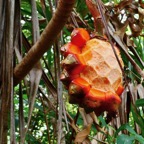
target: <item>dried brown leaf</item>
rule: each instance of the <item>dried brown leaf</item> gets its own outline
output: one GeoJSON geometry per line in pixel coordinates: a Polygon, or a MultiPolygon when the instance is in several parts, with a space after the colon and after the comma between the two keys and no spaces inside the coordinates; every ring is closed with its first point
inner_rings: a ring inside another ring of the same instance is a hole
{"type": "Polygon", "coordinates": [[[73,121],[72,119],[71,126],[75,131],[76,132],[78,133],[79,131],[78,127],[76,126],[74,120],[73,121]]]}
{"type": "Polygon", "coordinates": [[[101,17],[99,11],[98,10],[95,2],[91,0],[86,0],[86,4],[90,11],[95,20],[96,20],[101,17]]]}
{"type": "Polygon", "coordinates": [[[137,91],[140,98],[144,98],[144,86],[143,88],[142,84],[138,84],[137,87],[137,91]]]}
{"type": "Polygon", "coordinates": [[[77,134],[75,138],[75,143],[82,143],[88,136],[90,132],[91,126],[91,124],[88,125],[84,128],[86,129],[84,129],[78,133],[77,134]]]}
{"type": "Polygon", "coordinates": [[[94,136],[92,142],[91,140],[91,144],[108,144],[108,142],[102,141],[105,139],[105,135],[99,132],[98,131],[97,135],[94,136]]]}
{"type": "Polygon", "coordinates": [[[91,118],[90,114],[86,114],[85,110],[83,108],[79,108],[79,111],[82,117],[84,122],[84,126],[88,126],[86,125],[91,124],[93,123],[93,119],[91,118]]]}
{"type": "Polygon", "coordinates": [[[139,14],[143,15],[144,17],[144,9],[143,9],[139,7],[138,10],[139,14]]]}
{"type": "Polygon", "coordinates": [[[144,8],[144,2],[143,4],[142,0],[139,0],[139,3],[142,8],[144,8]]]}
{"type": "Polygon", "coordinates": [[[130,92],[132,95],[132,97],[134,102],[138,99],[137,88],[133,83],[130,83],[129,86],[130,92]]]}
{"type": "Polygon", "coordinates": [[[122,103],[119,110],[119,115],[121,123],[122,124],[128,123],[127,122],[128,118],[127,117],[127,96],[128,98],[127,93],[127,88],[125,88],[125,89],[121,96],[122,102],[122,103]]]}
{"type": "Polygon", "coordinates": [[[125,34],[128,24],[128,22],[127,20],[124,24],[120,24],[117,28],[116,26],[116,30],[115,34],[117,34],[123,41],[123,38],[125,34]]]}
{"type": "Polygon", "coordinates": [[[96,2],[91,0],[86,0],[86,4],[94,19],[94,23],[95,29],[97,33],[103,36],[104,34],[104,26],[102,21],[101,16],[98,9],[96,2]]]}
{"type": "Polygon", "coordinates": [[[126,45],[129,47],[135,47],[135,45],[133,41],[134,40],[131,40],[129,35],[125,35],[124,37],[126,45]]]}
{"type": "Polygon", "coordinates": [[[114,7],[118,10],[121,10],[127,6],[129,6],[132,2],[132,0],[125,0],[121,1],[117,6],[114,7]]]}
{"type": "Polygon", "coordinates": [[[135,37],[139,36],[142,30],[142,27],[140,27],[140,23],[137,21],[133,22],[132,18],[130,18],[129,21],[129,25],[131,29],[132,33],[132,36],[135,37]]]}

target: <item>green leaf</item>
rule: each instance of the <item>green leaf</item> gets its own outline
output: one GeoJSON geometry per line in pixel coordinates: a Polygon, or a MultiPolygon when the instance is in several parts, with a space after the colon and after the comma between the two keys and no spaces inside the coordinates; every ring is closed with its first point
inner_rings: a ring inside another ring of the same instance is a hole
{"type": "Polygon", "coordinates": [[[121,131],[126,129],[127,130],[132,134],[136,134],[136,132],[132,129],[133,128],[128,125],[130,124],[125,124],[123,125],[116,131],[116,135],[121,131]]]}
{"type": "Polygon", "coordinates": [[[143,137],[144,135],[144,120],[141,116],[135,105],[131,104],[131,109],[134,120],[139,126],[141,129],[143,137]]]}
{"type": "Polygon", "coordinates": [[[137,107],[144,106],[144,99],[140,99],[136,100],[135,104],[137,107]]]}
{"type": "Polygon", "coordinates": [[[102,116],[100,116],[98,117],[102,124],[102,126],[108,127],[107,126],[107,124],[105,120],[102,116]]]}
{"type": "MultiPolygon", "coordinates": [[[[132,138],[132,135],[135,139],[136,140],[140,142],[142,144],[144,144],[144,138],[140,135],[139,135],[132,129],[133,128],[128,125],[130,124],[126,124],[122,125],[116,132],[116,134],[117,136],[119,132],[126,129],[126,130],[130,132],[132,138]]],[[[120,143],[119,142],[119,144],[120,144],[120,143]]],[[[122,144],[123,144],[123,143],[122,142],[122,144]]]]}
{"type": "Polygon", "coordinates": [[[144,129],[144,120],[141,116],[139,112],[135,106],[135,105],[132,104],[131,107],[132,114],[135,121],[140,127],[142,129],[144,129]]]}
{"type": "Polygon", "coordinates": [[[123,134],[122,134],[118,136],[117,139],[117,144],[132,144],[135,139],[135,137],[134,136],[130,136],[123,134]]]}
{"type": "Polygon", "coordinates": [[[35,108],[36,108],[43,112],[43,110],[42,106],[41,106],[36,103],[35,102],[35,106],[34,104],[35,108]]]}

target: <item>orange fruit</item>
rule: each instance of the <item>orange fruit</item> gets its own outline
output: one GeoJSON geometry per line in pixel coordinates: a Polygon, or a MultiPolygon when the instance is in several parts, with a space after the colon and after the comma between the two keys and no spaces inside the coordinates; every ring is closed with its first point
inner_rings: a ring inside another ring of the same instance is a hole
{"type": "MultiPolygon", "coordinates": [[[[96,114],[99,115],[106,111],[109,113],[116,113],[117,110],[121,102],[120,96],[124,89],[123,87],[122,72],[109,42],[95,38],[91,39],[87,31],[81,28],[76,28],[72,33],[71,38],[71,42],[67,44],[61,49],[62,53],[66,58],[62,61],[63,75],[65,73],[68,75],[65,79],[63,76],[62,80],[68,89],[70,97],[70,103],[78,104],[82,107],[88,112],[95,111],[96,114]],[[64,47],[66,47],[65,49],[64,51],[64,47]]],[[[123,68],[123,63],[118,47],[114,46],[115,49],[120,62],[123,68]]]]}

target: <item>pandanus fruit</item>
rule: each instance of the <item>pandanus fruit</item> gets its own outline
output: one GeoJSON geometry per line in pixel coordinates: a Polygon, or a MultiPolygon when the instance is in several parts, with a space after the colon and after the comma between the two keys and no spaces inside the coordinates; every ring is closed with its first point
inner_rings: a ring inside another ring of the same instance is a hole
{"type": "MultiPolygon", "coordinates": [[[[73,104],[77,104],[82,107],[88,112],[94,111],[98,115],[99,115],[106,111],[110,114],[115,114],[121,102],[120,96],[124,89],[122,85],[122,73],[111,46],[109,42],[95,38],[91,39],[89,33],[85,29],[81,28],[77,28],[72,31],[71,37],[71,41],[63,46],[62,45],[61,51],[65,59],[61,63],[63,71],[61,75],[61,80],[65,86],[68,91],[69,95],[69,102],[73,104]]],[[[116,53],[122,66],[123,66],[123,62],[121,58],[120,53],[117,47],[115,46],[116,53]]]]}

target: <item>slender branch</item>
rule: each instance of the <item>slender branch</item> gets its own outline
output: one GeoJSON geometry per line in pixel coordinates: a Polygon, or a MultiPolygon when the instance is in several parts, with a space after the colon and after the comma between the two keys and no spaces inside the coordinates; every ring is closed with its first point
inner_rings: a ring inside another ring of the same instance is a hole
{"type": "Polygon", "coordinates": [[[14,84],[17,85],[28,73],[32,68],[39,60],[43,55],[51,46],[59,33],[63,27],[66,22],[75,3],[75,0],[68,1],[66,0],[60,0],[59,3],[58,7],[53,17],[41,35],[40,39],[34,44],[27,54],[19,64],[15,67],[14,72],[14,84]]]}

